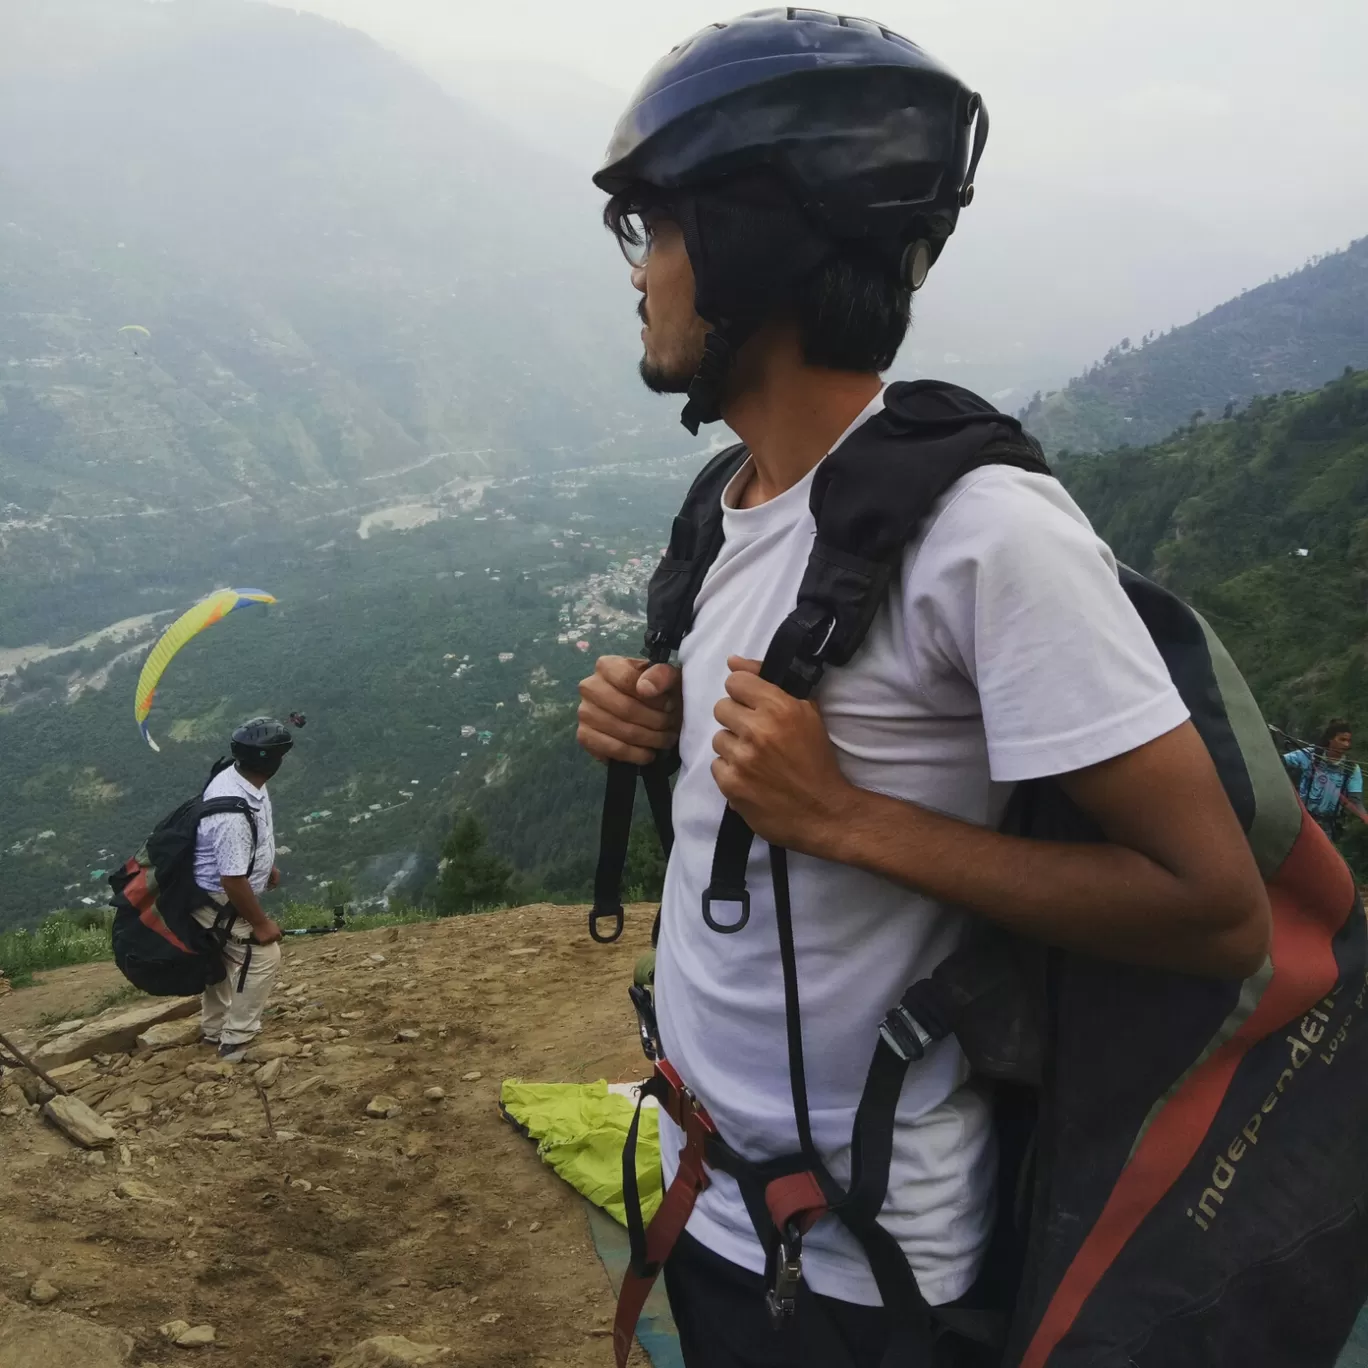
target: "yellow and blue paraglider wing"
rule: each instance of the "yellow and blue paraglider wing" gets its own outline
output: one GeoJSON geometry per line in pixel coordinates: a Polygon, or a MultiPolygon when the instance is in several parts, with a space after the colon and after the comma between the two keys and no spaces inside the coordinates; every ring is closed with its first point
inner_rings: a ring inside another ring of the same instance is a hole
{"type": "Polygon", "coordinates": [[[136,332],[150,338],[151,334],[149,330],[145,327],[140,325],[125,325],[119,328],[120,333],[127,332],[136,332]]]}
{"type": "Polygon", "coordinates": [[[190,608],[172,623],[154,645],[141,670],[135,692],[135,719],[145,740],[155,751],[160,749],[151,736],[147,724],[158,684],[169,662],[182,647],[197,634],[237,609],[254,604],[271,604],[277,601],[271,594],[255,589],[230,589],[216,591],[190,608]]]}

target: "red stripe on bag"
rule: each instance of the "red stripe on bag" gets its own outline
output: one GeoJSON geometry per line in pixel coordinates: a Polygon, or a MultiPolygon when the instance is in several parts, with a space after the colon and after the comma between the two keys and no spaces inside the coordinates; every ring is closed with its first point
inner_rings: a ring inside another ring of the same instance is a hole
{"type": "Polygon", "coordinates": [[[138,912],[140,923],[186,954],[195,954],[169,927],[161,915],[156,900],[156,888],[148,882],[147,870],[131,859],[127,866],[134,875],[123,891],[123,895],[138,912]]]}
{"type": "Polygon", "coordinates": [[[1020,1368],[1042,1368],[1074,1323],[1085,1302],[1138,1227],[1186,1170],[1210,1129],[1236,1071],[1251,1047],[1302,1015],[1330,992],[1340,976],[1331,943],[1355,904],[1354,879],[1326,836],[1304,812],[1301,831],[1287,858],[1267,886],[1273,915],[1272,959],[1275,972],[1258,1005],[1244,1024],[1197,1069],[1156,1117],[1117,1182],[1103,1210],[1059,1284],[1020,1363],[1020,1368]]]}

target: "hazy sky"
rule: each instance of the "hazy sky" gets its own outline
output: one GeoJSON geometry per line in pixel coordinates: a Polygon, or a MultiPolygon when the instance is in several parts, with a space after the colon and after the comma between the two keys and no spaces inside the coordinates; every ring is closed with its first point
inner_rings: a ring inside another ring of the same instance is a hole
{"type": "MultiPolygon", "coordinates": [[[[982,92],[992,115],[992,132],[974,204],[938,270],[940,295],[928,291],[922,310],[949,349],[990,345],[969,316],[988,321],[994,342],[1078,366],[1121,336],[1188,321],[1195,312],[1368,232],[1368,74],[1368,4],[1355,0],[973,0],[884,0],[852,11],[874,17],[921,43],[982,92]]],[[[702,24],[738,12],[714,0],[497,0],[314,0],[304,7],[365,30],[588,172],[607,139],[614,112],[652,61],[702,24]]]]}

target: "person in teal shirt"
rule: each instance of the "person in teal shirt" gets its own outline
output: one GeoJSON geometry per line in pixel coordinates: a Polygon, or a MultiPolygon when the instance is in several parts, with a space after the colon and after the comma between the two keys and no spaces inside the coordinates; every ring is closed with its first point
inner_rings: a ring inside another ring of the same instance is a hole
{"type": "Polygon", "coordinates": [[[1327,724],[1318,747],[1308,746],[1285,753],[1282,758],[1310,815],[1332,840],[1339,839],[1346,810],[1368,825],[1368,815],[1363,806],[1363,780],[1359,766],[1346,758],[1352,743],[1352,729],[1346,721],[1336,719],[1327,724]]]}

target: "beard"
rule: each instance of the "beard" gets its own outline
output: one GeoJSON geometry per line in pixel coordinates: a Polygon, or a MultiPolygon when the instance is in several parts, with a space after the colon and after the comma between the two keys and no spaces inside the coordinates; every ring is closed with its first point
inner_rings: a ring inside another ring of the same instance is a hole
{"type": "MultiPolygon", "coordinates": [[[[702,357],[701,348],[699,356],[695,361],[670,364],[654,359],[644,350],[638,369],[642,381],[651,392],[663,395],[687,393],[702,357]]],[[[649,328],[645,298],[638,303],[636,311],[641,322],[649,328]]]]}
{"type": "Polygon", "coordinates": [[[693,380],[694,369],[671,368],[651,360],[648,355],[643,354],[638,368],[641,379],[648,389],[656,394],[663,395],[687,393],[693,380]]]}

